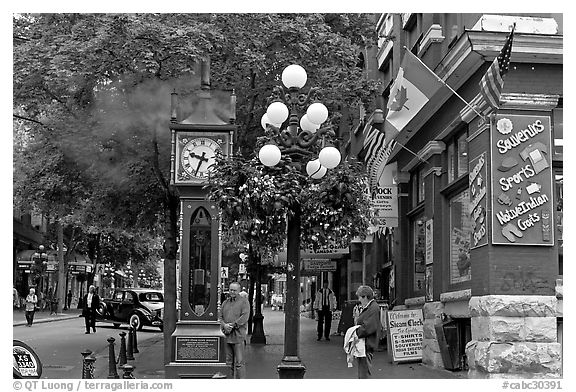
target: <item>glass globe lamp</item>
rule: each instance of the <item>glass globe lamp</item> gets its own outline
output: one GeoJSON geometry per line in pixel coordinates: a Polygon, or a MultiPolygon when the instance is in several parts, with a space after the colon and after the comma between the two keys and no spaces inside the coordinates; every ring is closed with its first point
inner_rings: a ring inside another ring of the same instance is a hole
{"type": "Polygon", "coordinates": [[[308,175],[314,179],[319,179],[323,177],[326,173],[327,169],[321,165],[319,159],[317,159],[307,163],[306,167],[306,171],[308,175]]]}
{"type": "Polygon", "coordinates": [[[317,124],[312,123],[308,118],[307,114],[306,114],[304,115],[303,115],[300,121],[300,128],[305,131],[313,132],[314,134],[319,127],[319,125],[317,124]]]}
{"type": "Polygon", "coordinates": [[[341,155],[339,151],[334,147],[324,147],[320,152],[319,156],[319,160],[322,166],[328,169],[332,169],[339,165],[341,159],[341,155]]]}
{"type": "Polygon", "coordinates": [[[280,102],[273,102],[268,106],[266,114],[268,118],[272,124],[282,124],[288,117],[289,113],[288,109],[284,103],[280,102]]]}
{"type": "Polygon", "coordinates": [[[307,110],[307,117],[309,121],[315,124],[319,125],[326,121],[328,117],[328,111],[325,105],[319,102],[317,102],[310,105],[307,110]]]}
{"type": "Polygon", "coordinates": [[[307,75],[305,69],[299,65],[294,64],[288,66],[283,70],[281,78],[283,83],[285,87],[290,88],[302,88],[306,83],[307,79],[307,75]]]}
{"type": "Polygon", "coordinates": [[[264,145],[260,150],[258,154],[260,162],[264,165],[268,167],[273,167],[279,162],[281,158],[281,154],[280,150],[277,146],[272,144],[264,145]]]}

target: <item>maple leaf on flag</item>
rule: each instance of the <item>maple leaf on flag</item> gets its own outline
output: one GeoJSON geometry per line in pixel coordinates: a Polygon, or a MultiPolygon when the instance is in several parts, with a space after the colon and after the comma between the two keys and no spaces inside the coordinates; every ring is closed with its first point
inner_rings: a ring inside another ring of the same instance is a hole
{"type": "Polygon", "coordinates": [[[389,104],[389,109],[393,111],[400,111],[404,106],[408,110],[410,109],[404,105],[408,101],[407,94],[407,90],[406,88],[402,86],[401,88],[397,90],[396,94],[393,101],[389,104]]]}

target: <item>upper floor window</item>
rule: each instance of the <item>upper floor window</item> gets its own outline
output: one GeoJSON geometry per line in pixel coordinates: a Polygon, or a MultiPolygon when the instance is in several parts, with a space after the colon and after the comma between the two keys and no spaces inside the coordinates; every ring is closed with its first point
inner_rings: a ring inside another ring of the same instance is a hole
{"type": "Polygon", "coordinates": [[[424,168],[419,168],[412,173],[412,178],[413,196],[414,194],[413,202],[415,206],[419,204],[424,201],[425,195],[424,168]]]}
{"type": "Polygon", "coordinates": [[[463,132],[448,141],[447,146],[447,150],[448,182],[450,183],[468,173],[468,153],[467,132],[463,132]]]}

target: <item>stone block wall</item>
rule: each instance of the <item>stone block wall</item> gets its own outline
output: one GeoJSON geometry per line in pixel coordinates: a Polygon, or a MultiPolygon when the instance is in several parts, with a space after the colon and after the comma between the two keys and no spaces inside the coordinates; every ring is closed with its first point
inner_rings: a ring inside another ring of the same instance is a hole
{"type": "Polygon", "coordinates": [[[428,302],[423,307],[424,324],[423,329],[423,340],[422,363],[429,366],[435,367],[444,368],[443,360],[440,351],[438,340],[435,329],[435,325],[442,324],[441,315],[444,311],[444,305],[440,302],[428,302]]]}
{"type": "Polygon", "coordinates": [[[562,354],[561,345],[557,340],[556,318],[557,314],[557,300],[555,296],[490,295],[479,297],[472,297],[469,302],[471,317],[472,340],[466,346],[469,368],[469,377],[474,378],[553,378],[561,376],[562,354]]]}

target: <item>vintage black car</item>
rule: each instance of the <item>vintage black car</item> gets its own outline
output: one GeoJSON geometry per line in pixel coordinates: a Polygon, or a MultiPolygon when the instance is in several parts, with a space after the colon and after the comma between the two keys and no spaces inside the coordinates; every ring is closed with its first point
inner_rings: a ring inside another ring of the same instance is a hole
{"type": "Polygon", "coordinates": [[[136,329],[141,330],[143,326],[152,326],[157,327],[163,330],[163,318],[164,300],[162,291],[153,289],[133,288],[119,288],[114,291],[112,298],[103,299],[97,312],[97,321],[113,322],[114,327],[118,328],[122,324],[129,324],[136,327],[136,329]]]}

